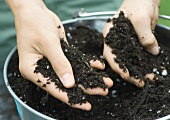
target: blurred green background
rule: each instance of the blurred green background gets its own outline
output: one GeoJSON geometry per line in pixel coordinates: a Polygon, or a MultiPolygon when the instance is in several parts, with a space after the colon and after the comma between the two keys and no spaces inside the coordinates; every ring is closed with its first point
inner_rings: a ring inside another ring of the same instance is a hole
{"type": "MultiPolygon", "coordinates": [[[[160,12],[159,14],[162,15],[166,15],[170,16],[170,0],[161,0],[160,7],[159,13],[160,12]]],[[[158,20],[159,25],[160,24],[162,24],[170,27],[170,20],[167,20],[160,18],[158,20]]]]}

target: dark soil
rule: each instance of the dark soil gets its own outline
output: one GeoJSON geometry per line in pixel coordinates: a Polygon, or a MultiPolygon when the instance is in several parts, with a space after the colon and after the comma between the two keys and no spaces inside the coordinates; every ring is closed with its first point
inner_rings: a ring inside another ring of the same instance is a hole
{"type": "Polygon", "coordinates": [[[105,39],[105,43],[110,47],[112,48],[112,53],[116,55],[117,57],[118,58],[113,58],[125,72],[126,72],[126,66],[129,71],[130,75],[138,79],[144,80],[144,76],[148,73],[155,73],[155,74],[164,76],[163,71],[166,71],[166,67],[167,69],[169,65],[169,61],[167,53],[162,54],[164,51],[165,50],[161,48],[160,53],[160,55],[156,56],[152,55],[149,53],[143,48],[139,42],[137,35],[129,19],[125,18],[123,13],[122,11],[119,15],[119,18],[114,18],[109,22],[112,22],[114,26],[111,28],[105,39]]]}
{"type": "MultiPolygon", "coordinates": [[[[90,88],[95,88],[99,87],[104,89],[102,90],[104,90],[108,87],[104,84],[103,77],[108,77],[108,75],[103,72],[97,70],[91,67],[89,61],[93,59],[94,60],[96,60],[96,57],[93,57],[86,55],[80,51],[75,47],[73,45],[69,46],[68,45],[63,39],[61,39],[61,43],[62,49],[64,52],[64,53],[68,59],[72,66],[73,71],[75,79],[75,86],[69,89],[67,89],[63,86],[53,69],[49,61],[45,57],[41,59],[37,62],[37,66],[34,72],[36,73],[40,73],[46,78],[48,78],[48,83],[42,85],[44,86],[41,87],[47,87],[45,86],[51,83],[51,82],[55,82],[56,88],[56,89],[58,88],[64,92],[68,92],[67,93],[69,100],[68,102],[71,104],[75,104],[79,103],[81,104],[87,102],[87,96],[81,89],[78,85],[82,85],[85,89],[90,88]]],[[[40,80],[36,81],[39,82],[39,81],[40,80]]]]}
{"type": "MultiPolygon", "coordinates": [[[[154,56],[145,51],[140,45],[138,41],[137,36],[131,24],[128,19],[123,16],[123,13],[121,13],[119,19],[109,20],[113,22],[114,26],[110,31],[110,32],[105,39],[105,42],[112,48],[114,48],[112,52],[117,55],[116,61],[119,63],[121,68],[124,69],[125,65],[129,70],[131,75],[144,80],[143,78],[146,73],[150,73],[154,72],[158,75],[154,79],[160,78],[152,85],[147,78],[145,81],[146,83],[145,88],[141,89],[125,81],[119,76],[113,72],[107,63],[105,61],[106,67],[105,71],[101,71],[89,68],[89,60],[92,59],[102,58],[103,41],[102,34],[96,31],[91,29],[84,26],[80,26],[75,28],[66,30],[68,42],[74,46],[69,46],[62,41],[62,47],[65,54],[69,59],[69,60],[72,65],[76,80],[76,84],[82,84],[86,88],[92,88],[99,86],[104,89],[107,87],[103,84],[102,76],[107,76],[106,73],[114,82],[114,86],[109,89],[109,94],[106,96],[90,96],[85,94],[76,86],[69,90],[64,88],[60,82],[56,80],[54,81],[49,80],[48,82],[55,82],[60,89],[69,93],[68,96],[71,96],[69,102],[73,104],[76,103],[82,103],[88,100],[92,105],[92,111],[85,111],[77,109],[72,108],[68,106],[60,101],[56,99],[29,81],[24,79],[20,74],[18,68],[18,54],[16,53],[13,55],[8,68],[8,75],[9,83],[12,88],[19,98],[27,104],[38,111],[44,114],[57,119],[66,120],[119,120],[130,119],[128,120],[137,119],[135,120],[144,119],[155,119],[170,114],[170,75],[162,76],[162,66],[170,73],[169,61],[170,62],[169,58],[170,56],[169,51],[162,46],[160,54],[158,56],[154,56]],[[82,77],[88,79],[87,81],[83,81],[82,77]],[[79,72],[74,68],[78,67],[79,72]],[[95,78],[95,82],[91,78],[95,78]],[[73,96],[74,92],[77,96],[73,96]],[[74,47],[76,45],[77,49],[74,47]],[[94,57],[92,56],[97,55],[94,57]]],[[[45,77],[49,76],[53,79],[58,79],[54,72],[51,68],[51,66],[45,57],[37,62],[38,66],[34,72],[41,72],[45,77]],[[43,74],[44,70],[46,74],[43,74]]],[[[43,86],[49,85],[48,83],[43,86]]]]}

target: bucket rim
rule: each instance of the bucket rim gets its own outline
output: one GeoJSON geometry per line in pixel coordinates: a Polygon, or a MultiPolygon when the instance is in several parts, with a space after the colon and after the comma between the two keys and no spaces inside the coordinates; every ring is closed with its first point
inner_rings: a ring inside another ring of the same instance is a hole
{"type": "MultiPolygon", "coordinates": [[[[4,67],[3,70],[4,81],[7,88],[10,93],[15,100],[25,108],[31,112],[32,112],[37,115],[45,119],[52,120],[57,120],[55,119],[43,114],[32,108],[21,100],[15,93],[10,86],[8,82],[7,74],[7,70],[9,62],[12,56],[17,49],[17,46],[15,46],[10,52],[7,57],[5,61],[4,67]]],[[[88,17],[78,18],[66,20],[62,21],[63,26],[65,24],[67,24],[72,23],[83,20],[92,20],[101,19],[105,20],[110,17],[112,16],[92,16],[88,17]]],[[[167,115],[163,117],[156,119],[157,120],[163,120],[170,119],[170,114],[168,115],[167,115]]],[[[165,29],[170,31],[170,27],[160,24],[157,24],[157,26],[158,26],[165,29]]]]}

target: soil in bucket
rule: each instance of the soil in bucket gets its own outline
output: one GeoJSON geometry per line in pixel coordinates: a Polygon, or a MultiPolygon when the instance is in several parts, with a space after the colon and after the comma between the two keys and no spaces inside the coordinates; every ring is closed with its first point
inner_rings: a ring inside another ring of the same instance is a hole
{"type": "Polygon", "coordinates": [[[41,73],[45,77],[49,77],[56,80],[55,81],[49,80],[47,84],[44,85],[44,87],[52,82],[55,82],[59,89],[68,92],[69,100],[70,104],[81,103],[88,101],[93,105],[92,110],[86,111],[72,108],[53,97],[28,80],[24,79],[21,75],[18,68],[18,56],[17,52],[14,53],[9,63],[8,72],[8,78],[10,86],[20,99],[34,109],[50,117],[63,120],[97,120],[130,119],[156,119],[170,114],[170,74],[169,76],[170,68],[169,64],[170,60],[169,49],[160,44],[161,48],[159,55],[155,56],[148,53],[140,44],[134,29],[128,18],[124,17],[124,14],[121,12],[118,18],[108,19],[107,22],[112,22],[114,26],[110,30],[108,34],[104,39],[105,43],[112,48],[112,53],[118,56],[112,60],[120,64],[120,68],[126,72],[125,66],[129,70],[130,74],[137,79],[139,78],[145,82],[144,88],[139,88],[127,82],[111,70],[111,69],[107,63],[103,58],[102,54],[103,46],[103,39],[102,34],[97,31],[86,26],[79,26],[66,29],[66,33],[70,46],[61,39],[62,48],[65,54],[72,65],[76,81],[76,84],[80,84],[87,88],[94,88],[99,85],[104,91],[106,87],[103,82],[102,77],[110,77],[114,82],[113,87],[109,89],[109,94],[106,96],[91,96],[86,94],[77,86],[76,86],[69,90],[64,88],[56,75],[53,70],[50,63],[45,57],[37,61],[37,68],[35,69],[35,73],[41,73]],[[101,71],[102,70],[92,69],[89,65],[89,60],[100,60],[106,64],[105,70],[101,71]],[[149,79],[144,79],[145,73],[155,73],[154,82],[153,84],[149,79]]]}

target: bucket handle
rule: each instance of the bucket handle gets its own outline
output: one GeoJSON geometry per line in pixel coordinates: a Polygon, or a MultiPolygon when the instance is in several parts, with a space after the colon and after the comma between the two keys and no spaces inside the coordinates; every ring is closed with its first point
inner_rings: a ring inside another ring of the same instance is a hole
{"type": "MultiPolygon", "coordinates": [[[[93,12],[88,12],[90,13],[86,12],[85,11],[83,8],[79,10],[74,12],[73,14],[73,18],[79,18],[88,17],[95,16],[108,15],[113,15],[118,11],[107,11],[93,12]]],[[[159,15],[159,18],[164,18],[162,19],[170,20],[170,16],[164,15],[159,15]]]]}

